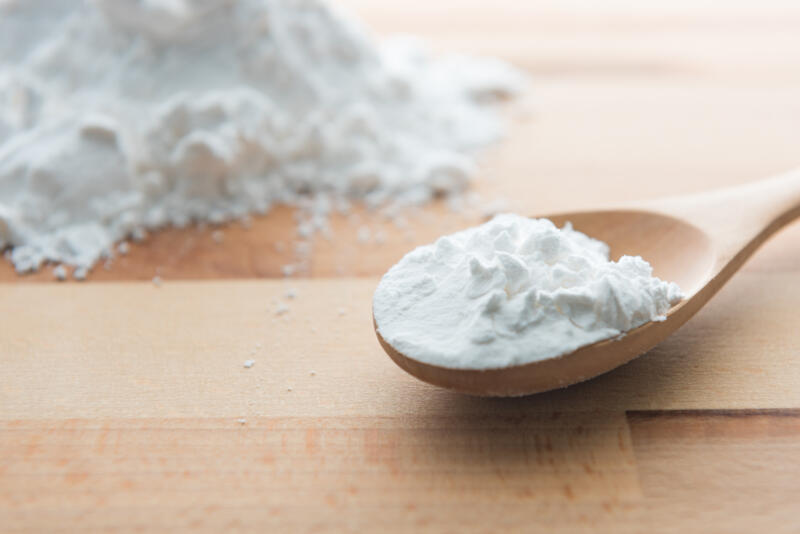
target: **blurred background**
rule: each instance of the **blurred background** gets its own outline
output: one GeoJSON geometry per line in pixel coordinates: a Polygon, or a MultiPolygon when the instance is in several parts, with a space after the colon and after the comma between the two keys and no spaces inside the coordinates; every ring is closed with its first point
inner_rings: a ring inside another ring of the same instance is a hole
{"type": "Polygon", "coordinates": [[[344,0],[340,3],[357,11],[378,32],[410,31],[423,36],[437,48],[499,56],[526,70],[531,75],[531,120],[516,128],[493,162],[492,185],[529,209],[540,211],[615,198],[622,200],[684,192],[757,179],[797,165],[800,130],[800,4],[790,0],[738,0],[727,2],[681,0],[665,2],[526,1],[500,0],[489,2],[466,0],[383,2],[344,0]]]}
{"type": "MultiPolygon", "coordinates": [[[[357,15],[377,34],[409,33],[423,37],[436,51],[498,56],[523,69],[530,77],[530,92],[509,106],[510,127],[506,139],[483,153],[481,170],[473,188],[501,208],[532,215],[701,190],[758,179],[794,167],[800,158],[800,4],[791,0],[628,2],[478,0],[402,1],[339,0],[338,6],[357,15]]],[[[130,256],[119,259],[108,273],[98,269],[93,279],[151,278],[156,264],[165,277],[192,278],[278,276],[293,252],[288,245],[296,235],[291,210],[278,209],[257,220],[250,232],[231,224],[223,248],[207,237],[211,230],[169,230],[153,235],[145,248],[134,245],[130,256]]],[[[337,246],[316,239],[314,259],[306,275],[378,275],[411,246],[428,242],[437,235],[479,221],[433,207],[421,218],[410,218],[410,228],[402,232],[373,220],[370,231],[382,236],[382,252],[365,254],[358,245],[357,231],[363,220],[333,220],[337,246]]],[[[800,229],[795,225],[770,244],[766,255],[780,256],[779,251],[800,243],[800,229]]],[[[9,264],[0,264],[0,278],[15,277],[9,264]]],[[[49,274],[41,272],[28,279],[52,279],[49,274]]]]}

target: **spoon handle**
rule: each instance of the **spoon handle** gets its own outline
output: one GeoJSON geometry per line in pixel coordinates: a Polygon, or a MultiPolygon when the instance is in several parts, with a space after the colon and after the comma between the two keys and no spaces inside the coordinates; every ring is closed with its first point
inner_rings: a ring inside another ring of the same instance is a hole
{"type": "Polygon", "coordinates": [[[640,205],[646,209],[655,211],[690,222],[705,232],[712,241],[717,257],[717,271],[732,263],[741,263],[774,233],[800,216],[800,168],[768,179],[702,193],[664,199],[640,205]]]}

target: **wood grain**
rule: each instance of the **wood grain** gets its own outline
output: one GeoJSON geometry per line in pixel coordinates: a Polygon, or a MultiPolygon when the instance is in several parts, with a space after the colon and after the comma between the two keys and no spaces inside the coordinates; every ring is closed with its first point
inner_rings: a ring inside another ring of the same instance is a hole
{"type": "Polygon", "coordinates": [[[640,483],[655,524],[669,531],[682,532],[698,530],[698,525],[715,532],[753,532],[758,525],[769,525],[769,530],[788,533],[800,531],[800,519],[796,512],[797,478],[800,473],[796,460],[800,455],[800,410],[779,411],[725,411],[718,413],[704,411],[674,412],[634,412],[627,415],[635,450],[640,483]]]}
{"type": "MultiPolygon", "coordinates": [[[[335,243],[319,238],[301,279],[281,280],[281,267],[291,259],[291,249],[276,250],[294,238],[293,212],[279,208],[246,229],[233,223],[220,244],[211,239],[211,229],[169,230],[153,235],[107,269],[97,268],[85,284],[28,283],[53,280],[49,270],[19,279],[6,262],[0,265],[0,382],[0,532],[264,531],[289,532],[471,531],[614,532],[798,532],[797,497],[800,492],[800,336],[795,315],[800,298],[800,225],[795,224],[770,241],[699,315],[649,354],[609,374],[568,389],[520,399],[492,400],[459,396],[415,381],[390,362],[378,345],[371,328],[369,303],[378,276],[412,246],[480,220],[478,214],[455,215],[440,205],[409,219],[409,230],[396,229],[371,213],[334,219],[335,243]],[[360,225],[387,232],[384,245],[360,243],[356,236],[360,225]],[[159,288],[148,282],[158,271],[166,282],[159,288]],[[278,302],[288,302],[290,312],[276,316],[278,302]],[[298,291],[296,300],[285,299],[289,286],[298,291]]],[[[498,0],[489,8],[482,0],[381,2],[345,0],[379,32],[412,31],[431,39],[433,48],[495,54],[515,61],[532,75],[527,117],[513,119],[508,140],[488,151],[475,189],[489,198],[506,197],[509,209],[528,214],[563,211],[738,184],[797,166],[800,141],[800,5],[788,0],[735,0],[724,5],[686,0],[656,3],[498,0]]]]}
{"type": "Polygon", "coordinates": [[[624,415],[573,414],[562,418],[542,416],[508,418],[460,416],[417,418],[255,418],[244,427],[229,420],[134,420],[121,426],[113,421],[73,421],[53,427],[51,422],[3,425],[3,433],[25,446],[9,450],[14,460],[3,476],[17,487],[12,494],[1,495],[11,504],[11,526],[55,528],[77,518],[90,528],[118,527],[120,511],[135,527],[140,520],[129,507],[132,502],[161,517],[147,527],[221,530],[246,525],[253,529],[290,529],[329,531],[395,530],[413,526],[425,531],[468,528],[483,512],[472,507],[477,499],[483,511],[497,507],[510,513],[506,526],[518,525],[520,517],[540,508],[550,524],[558,520],[555,512],[579,501],[592,508],[641,496],[624,415]],[[41,479],[56,479],[57,484],[42,492],[41,479]],[[31,512],[44,508],[50,510],[46,517],[35,517],[31,512]],[[73,497],[66,506],[62,498],[65,488],[73,497]],[[195,443],[179,452],[176,442],[195,443]],[[92,450],[91,459],[80,453],[92,450]],[[367,510],[381,511],[371,517],[367,510]],[[43,436],[43,428],[53,428],[43,436]]]}
{"type": "MultiPolygon", "coordinates": [[[[452,399],[462,397],[416,381],[395,366],[380,348],[371,326],[370,299],[377,279],[187,282],[166,282],[161,288],[145,282],[74,285],[21,284],[4,288],[0,302],[0,316],[7,318],[0,344],[0,369],[14,380],[0,382],[0,419],[40,418],[320,416],[351,416],[448,415],[452,399]],[[298,293],[287,314],[274,313],[288,286],[298,293]],[[250,370],[242,367],[246,358],[257,361],[250,370]]],[[[800,343],[795,322],[775,320],[792,314],[800,300],[798,275],[763,275],[742,273],[688,324],[650,353],[613,372],[574,387],[507,402],[508,406],[544,411],[719,409],[763,409],[800,408],[800,343]]],[[[475,413],[489,415],[506,403],[464,398],[475,413]]]]}
{"type": "Polygon", "coordinates": [[[468,416],[459,413],[438,417],[395,417],[253,418],[244,426],[229,420],[203,419],[47,420],[2,422],[0,440],[6,453],[1,464],[6,485],[0,491],[0,507],[5,532],[73,530],[77,524],[85,531],[188,530],[294,530],[328,532],[397,531],[418,530],[423,532],[520,530],[640,532],[644,530],[687,532],[703,525],[719,532],[750,532],[753,525],[772,524],[774,532],[796,532],[799,526],[795,504],[800,411],[677,413],[637,412],[627,415],[596,411],[588,413],[468,416]]]}

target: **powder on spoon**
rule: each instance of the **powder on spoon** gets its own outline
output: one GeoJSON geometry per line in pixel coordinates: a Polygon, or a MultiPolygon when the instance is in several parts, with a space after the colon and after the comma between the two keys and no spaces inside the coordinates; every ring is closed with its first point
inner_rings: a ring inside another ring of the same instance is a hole
{"type": "Polygon", "coordinates": [[[401,353],[418,361],[449,368],[470,369],[499,368],[533,362],[569,353],[580,347],[618,336],[647,322],[664,320],[666,312],[684,297],[678,285],[652,277],[652,267],[640,257],[624,256],[617,261],[609,261],[609,246],[567,226],[559,230],[551,221],[504,214],[483,225],[440,238],[436,243],[417,248],[405,256],[384,275],[374,295],[373,310],[378,331],[385,341],[401,353]]]}

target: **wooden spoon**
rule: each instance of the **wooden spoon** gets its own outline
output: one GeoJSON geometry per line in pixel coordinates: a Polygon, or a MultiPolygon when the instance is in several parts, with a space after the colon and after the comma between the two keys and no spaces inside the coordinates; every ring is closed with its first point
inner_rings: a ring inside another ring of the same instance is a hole
{"type": "Polygon", "coordinates": [[[560,227],[569,220],[575,229],[610,244],[612,258],[617,259],[622,255],[640,255],[653,266],[654,275],[664,280],[677,282],[687,297],[669,310],[666,321],[647,323],[626,333],[623,337],[594,343],[567,354],[522,365],[484,370],[454,369],[424,363],[398,352],[381,337],[376,323],[376,333],[383,348],[400,367],[423,381],[455,391],[482,396],[520,396],[567,386],[599,375],[617,367],[648,351],[675,331],[699,310],[731,277],[755,250],[773,234],[800,215],[800,169],[774,178],[731,188],[637,204],[615,209],[544,215],[560,227]]]}

